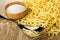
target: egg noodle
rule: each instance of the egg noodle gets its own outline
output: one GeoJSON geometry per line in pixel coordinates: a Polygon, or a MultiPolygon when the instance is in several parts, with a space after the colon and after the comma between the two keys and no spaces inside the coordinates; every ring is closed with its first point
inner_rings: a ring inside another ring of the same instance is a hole
{"type": "Polygon", "coordinates": [[[60,0],[23,0],[23,1],[29,8],[30,9],[32,10],[29,12],[27,10],[28,14],[26,16],[21,19],[17,20],[18,22],[18,23],[22,24],[26,26],[36,26],[40,27],[38,26],[46,28],[45,29],[46,32],[47,30],[48,35],[53,34],[53,35],[57,35],[60,31],[60,0]]]}

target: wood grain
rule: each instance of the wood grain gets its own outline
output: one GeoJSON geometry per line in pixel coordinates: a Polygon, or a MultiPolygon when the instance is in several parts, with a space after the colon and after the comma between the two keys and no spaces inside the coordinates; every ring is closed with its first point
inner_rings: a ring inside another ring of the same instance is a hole
{"type": "MultiPolygon", "coordinates": [[[[26,35],[24,35],[24,33],[20,29],[20,28],[17,27],[14,28],[13,27],[10,27],[10,28],[6,26],[4,27],[4,26],[1,26],[1,24],[0,24],[0,40],[33,40],[26,36],[26,35]],[[6,29],[9,28],[9,32],[7,33],[8,30],[6,29]],[[7,34],[6,33],[7,33],[7,34]]],[[[13,1],[21,1],[21,0],[0,0],[0,15],[5,15],[3,14],[3,8],[7,3],[9,3],[9,2],[13,2],[13,1]]],[[[1,23],[1,19],[0,19],[0,23],[1,23]]]]}
{"type": "Polygon", "coordinates": [[[1,19],[0,20],[0,40],[32,40],[30,37],[26,36],[18,26],[11,26],[14,24],[3,24],[6,22],[1,19]]]}

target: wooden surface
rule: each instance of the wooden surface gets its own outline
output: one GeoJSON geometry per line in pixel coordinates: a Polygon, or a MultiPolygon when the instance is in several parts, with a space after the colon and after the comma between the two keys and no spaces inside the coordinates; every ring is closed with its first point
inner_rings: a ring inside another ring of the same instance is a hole
{"type": "MultiPolygon", "coordinates": [[[[10,27],[9,29],[9,32],[7,34],[8,29],[6,28],[9,28],[5,26],[5,27],[2,26],[1,28],[1,24],[0,27],[0,40],[33,40],[25,35],[24,34],[18,27],[12,28],[14,27],[10,27]]],[[[13,1],[22,1],[20,0],[0,0],[0,15],[5,15],[3,13],[3,9],[6,4],[13,1]]]]}
{"type": "MultiPolygon", "coordinates": [[[[32,40],[32,39],[25,35],[18,26],[13,26],[10,24],[3,24],[6,22],[3,22],[0,18],[0,40],[32,40]]],[[[9,22],[9,21],[8,20],[8,22],[9,22]]]]}

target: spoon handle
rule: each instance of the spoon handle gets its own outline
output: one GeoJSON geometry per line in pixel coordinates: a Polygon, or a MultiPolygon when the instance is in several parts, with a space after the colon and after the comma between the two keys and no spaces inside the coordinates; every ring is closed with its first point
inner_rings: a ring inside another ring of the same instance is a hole
{"type": "Polygon", "coordinates": [[[0,15],[0,18],[6,19],[4,16],[0,15]]]}
{"type": "MultiPolygon", "coordinates": [[[[15,22],[18,26],[19,26],[19,28],[23,29],[24,28],[30,30],[24,26],[25,25],[19,24],[15,22]]],[[[12,21],[14,22],[13,20],[8,19],[1,15],[0,14],[0,18],[1,18],[12,21]]]]}
{"type": "MultiPolygon", "coordinates": [[[[16,23],[19,27],[21,29],[25,28],[25,29],[30,30],[32,30],[25,27],[25,26],[21,24],[19,24],[15,22],[12,20],[8,19],[1,15],[0,14],[0,18],[1,18],[12,21],[12,22],[16,23]]],[[[39,31],[39,32],[43,30],[45,28],[42,27],[38,27],[40,28],[33,30],[35,31],[39,31]]]]}

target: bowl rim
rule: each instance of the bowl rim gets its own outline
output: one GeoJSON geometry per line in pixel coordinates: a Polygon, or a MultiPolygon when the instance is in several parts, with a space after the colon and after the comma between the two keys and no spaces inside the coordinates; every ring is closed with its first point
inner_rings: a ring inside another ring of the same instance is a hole
{"type": "MultiPolygon", "coordinates": [[[[24,2],[16,1],[12,2],[10,2],[4,6],[4,12],[7,13],[8,13],[7,10],[8,7],[15,4],[22,5],[26,8],[21,12],[17,13],[18,14],[22,13],[26,11],[28,7],[27,6],[24,2]]],[[[9,14],[11,14],[10,12],[9,14]]]]}

